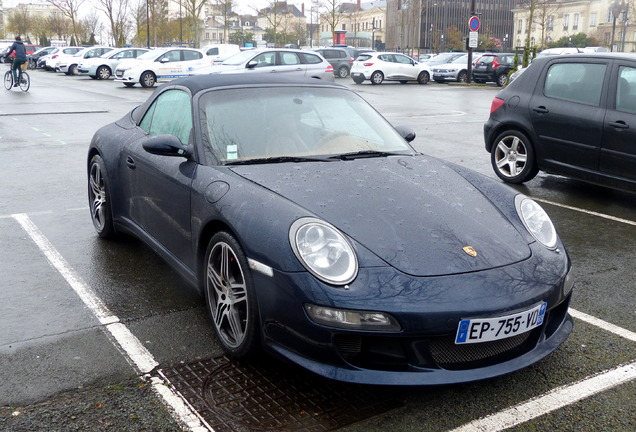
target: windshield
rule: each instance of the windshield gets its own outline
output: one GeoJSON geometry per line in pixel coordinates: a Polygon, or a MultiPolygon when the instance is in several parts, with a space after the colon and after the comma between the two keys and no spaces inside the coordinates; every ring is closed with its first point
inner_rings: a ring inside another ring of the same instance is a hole
{"type": "Polygon", "coordinates": [[[385,155],[389,153],[415,153],[412,149],[390,124],[359,96],[347,90],[310,87],[270,87],[266,88],[245,88],[210,91],[199,99],[204,144],[210,161],[219,160],[223,163],[247,162],[254,159],[276,158],[275,162],[284,161],[283,157],[303,158],[320,157],[362,152],[366,155],[385,155]]]}
{"type": "Polygon", "coordinates": [[[260,51],[252,50],[246,50],[248,51],[243,51],[236,54],[230,57],[221,63],[221,65],[230,65],[234,66],[243,64],[256,55],[260,51]]]}
{"type": "Polygon", "coordinates": [[[147,52],[137,57],[138,60],[153,60],[155,59],[170,49],[168,48],[164,48],[166,49],[155,49],[147,52]]]}
{"type": "Polygon", "coordinates": [[[456,64],[461,63],[467,63],[468,59],[468,57],[467,55],[463,55],[461,56],[456,58],[451,61],[450,63],[456,64]]]}

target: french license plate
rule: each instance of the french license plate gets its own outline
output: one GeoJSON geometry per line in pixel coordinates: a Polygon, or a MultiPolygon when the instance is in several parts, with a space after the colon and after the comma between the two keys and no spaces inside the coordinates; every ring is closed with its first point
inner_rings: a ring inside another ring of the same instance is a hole
{"type": "Polygon", "coordinates": [[[501,317],[468,319],[461,320],[458,326],[456,337],[455,344],[461,344],[478,343],[499,340],[507,338],[527,332],[542,325],[547,307],[547,303],[543,302],[527,310],[517,313],[501,317]]]}

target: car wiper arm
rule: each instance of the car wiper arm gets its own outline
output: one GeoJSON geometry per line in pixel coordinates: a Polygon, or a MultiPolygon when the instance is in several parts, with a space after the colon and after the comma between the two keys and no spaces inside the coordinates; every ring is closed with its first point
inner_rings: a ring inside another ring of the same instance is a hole
{"type": "Polygon", "coordinates": [[[340,154],[330,156],[331,159],[346,160],[352,160],[362,158],[383,157],[397,155],[407,155],[411,153],[396,152],[392,152],[372,150],[364,150],[360,151],[340,154]]]}
{"type": "Polygon", "coordinates": [[[299,162],[330,162],[335,160],[331,158],[317,157],[293,156],[276,156],[274,157],[260,158],[230,161],[226,161],[225,165],[244,165],[257,164],[270,163],[299,162]]]}

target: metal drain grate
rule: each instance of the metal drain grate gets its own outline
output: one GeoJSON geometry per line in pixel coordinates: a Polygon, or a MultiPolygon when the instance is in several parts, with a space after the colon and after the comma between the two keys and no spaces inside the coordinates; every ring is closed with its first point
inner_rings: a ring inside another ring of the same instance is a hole
{"type": "Polygon", "coordinates": [[[294,366],[269,359],[245,362],[235,362],[224,356],[158,370],[161,377],[169,381],[198,412],[205,421],[217,432],[278,431],[320,432],[334,429],[363,420],[402,406],[403,402],[393,397],[387,388],[356,385],[331,381],[294,366]]]}

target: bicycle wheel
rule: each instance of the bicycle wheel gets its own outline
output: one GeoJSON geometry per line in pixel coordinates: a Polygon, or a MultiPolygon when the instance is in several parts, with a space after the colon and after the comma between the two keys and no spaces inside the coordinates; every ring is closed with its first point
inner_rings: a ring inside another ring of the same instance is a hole
{"type": "Polygon", "coordinates": [[[10,90],[12,90],[11,89],[13,85],[13,77],[12,72],[13,71],[9,70],[5,73],[4,78],[4,83],[5,89],[10,90]]]}
{"type": "Polygon", "coordinates": [[[22,72],[19,78],[19,85],[20,89],[24,92],[28,91],[30,87],[30,78],[29,76],[26,72],[22,72]]]}

